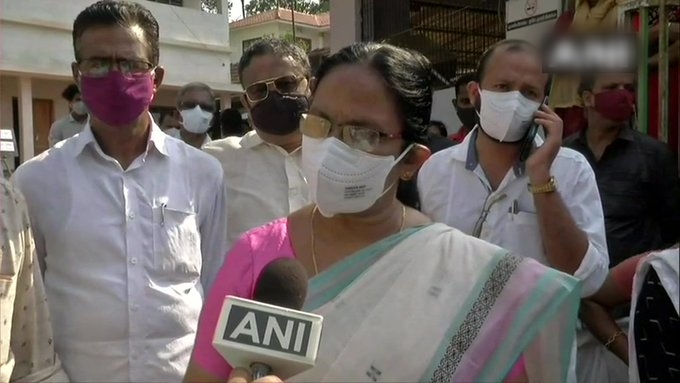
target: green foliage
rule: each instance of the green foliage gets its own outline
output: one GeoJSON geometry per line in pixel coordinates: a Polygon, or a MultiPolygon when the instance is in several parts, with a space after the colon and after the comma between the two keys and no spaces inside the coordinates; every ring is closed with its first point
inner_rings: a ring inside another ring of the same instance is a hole
{"type": "Polygon", "coordinates": [[[301,37],[296,36],[294,40],[292,32],[286,32],[288,33],[280,34],[279,38],[286,41],[294,43],[300,47],[307,53],[311,50],[311,40],[307,38],[301,37]]]}
{"type": "Polygon", "coordinates": [[[309,0],[251,0],[245,7],[246,15],[250,16],[272,10],[278,6],[285,9],[293,9],[298,12],[312,14],[317,14],[327,12],[330,10],[330,0],[320,0],[316,2],[309,0]]]}
{"type": "MultiPolygon", "coordinates": [[[[218,10],[218,4],[219,0],[201,0],[202,9],[206,12],[216,14],[218,10]]],[[[228,1],[228,10],[231,11],[233,5],[232,0],[228,1]]]]}

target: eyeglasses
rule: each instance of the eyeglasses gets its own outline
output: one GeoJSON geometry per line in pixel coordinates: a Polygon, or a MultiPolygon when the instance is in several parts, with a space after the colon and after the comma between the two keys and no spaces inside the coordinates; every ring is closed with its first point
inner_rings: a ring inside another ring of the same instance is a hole
{"type": "Polygon", "coordinates": [[[302,79],[301,77],[297,77],[293,75],[288,75],[261,81],[254,83],[247,87],[245,91],[248,101],[253,103],[261,101],[268,97],[270,88],[272,88],[280,93],[295,93],[297,90],[302,79]]]}
{"type": "MultiPolygon", "coordinates": [[[[348,125],[337,126],[341,129],[341,140],[352,148],[368,152],[374,151],[380,144],[383,139],[389,139],[402,138],[401,134],[386,134],[370,128],[360,126],[348,125]]],[[[329,137],[334,126],[334,124],[328,120],[321,117],[309,114],[303,114],[300,123],[300,129],[303,135],[313,138],[325,138],[329,137]]]]}
{"type": "Polygon", "coordinates": [[[103,77],[110,73],[114,66],[124,75],[128,76],[133,75],[139,75],[147,73],[156,67],[147,61],[141,60],[114,59],[104,58],[96,58],[94,59],[86,59],[78,62],[78,67],[81,74],[91,77],[103,77]]]}

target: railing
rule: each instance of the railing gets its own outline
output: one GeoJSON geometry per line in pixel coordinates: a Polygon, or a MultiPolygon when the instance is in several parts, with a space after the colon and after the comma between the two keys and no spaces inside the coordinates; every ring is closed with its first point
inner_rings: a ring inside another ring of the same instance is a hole
{"type": "Polygon", "coordinates": [[[384,41],[392,44],[419,51],[429,58],[435,69],[446,81],[441,81],[440,86],[448,86],[447,82],[452,80],[458,75],[475,70],[479,58],[485,49],[505,37],[505,7],[502,1],[427,0],[363,0],[362,5],[362,40],[367,41],[384,41]]]}

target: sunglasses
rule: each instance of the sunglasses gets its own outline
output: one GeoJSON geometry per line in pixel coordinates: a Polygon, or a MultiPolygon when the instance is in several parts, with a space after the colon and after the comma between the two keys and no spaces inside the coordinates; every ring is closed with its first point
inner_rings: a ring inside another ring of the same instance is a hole
{"type": "Polygon", "coordinates": [[[287,75],[279,77],[265,80],[254,83],[247,87],[245,91],[246,96],[249,102],[254,103],[264,100],[268,97],[270,89],[273,89],[283,94],[296,93],[296,92],[303,77],[297,77],[293,75],[287,75]]]}
{"type": "MultiPolygon", "coordinates": [[[[340,139],[349,146],[355,149],[367,152],[375,151],[384,140],[391,139],[402,138],[401,134],[387,134],[374,129],[360,126],[350,125],[337,126],[341,129],[340,139]]],[[[320,139],[329,137],[334,127],[332,122],[324,118],[309,114],[303,114],[300,121],[300,132],[308,137],[320,139]]]]}

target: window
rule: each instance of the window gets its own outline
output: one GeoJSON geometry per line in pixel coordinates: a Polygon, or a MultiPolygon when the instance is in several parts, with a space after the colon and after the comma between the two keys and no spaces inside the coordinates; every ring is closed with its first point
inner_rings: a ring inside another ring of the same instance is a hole
{"type": "Polygon", "coordinates": [[[158,3],[171,5],[176,6],[183,7],[183,0],[147,0],[150,1],[158,3]]]}

